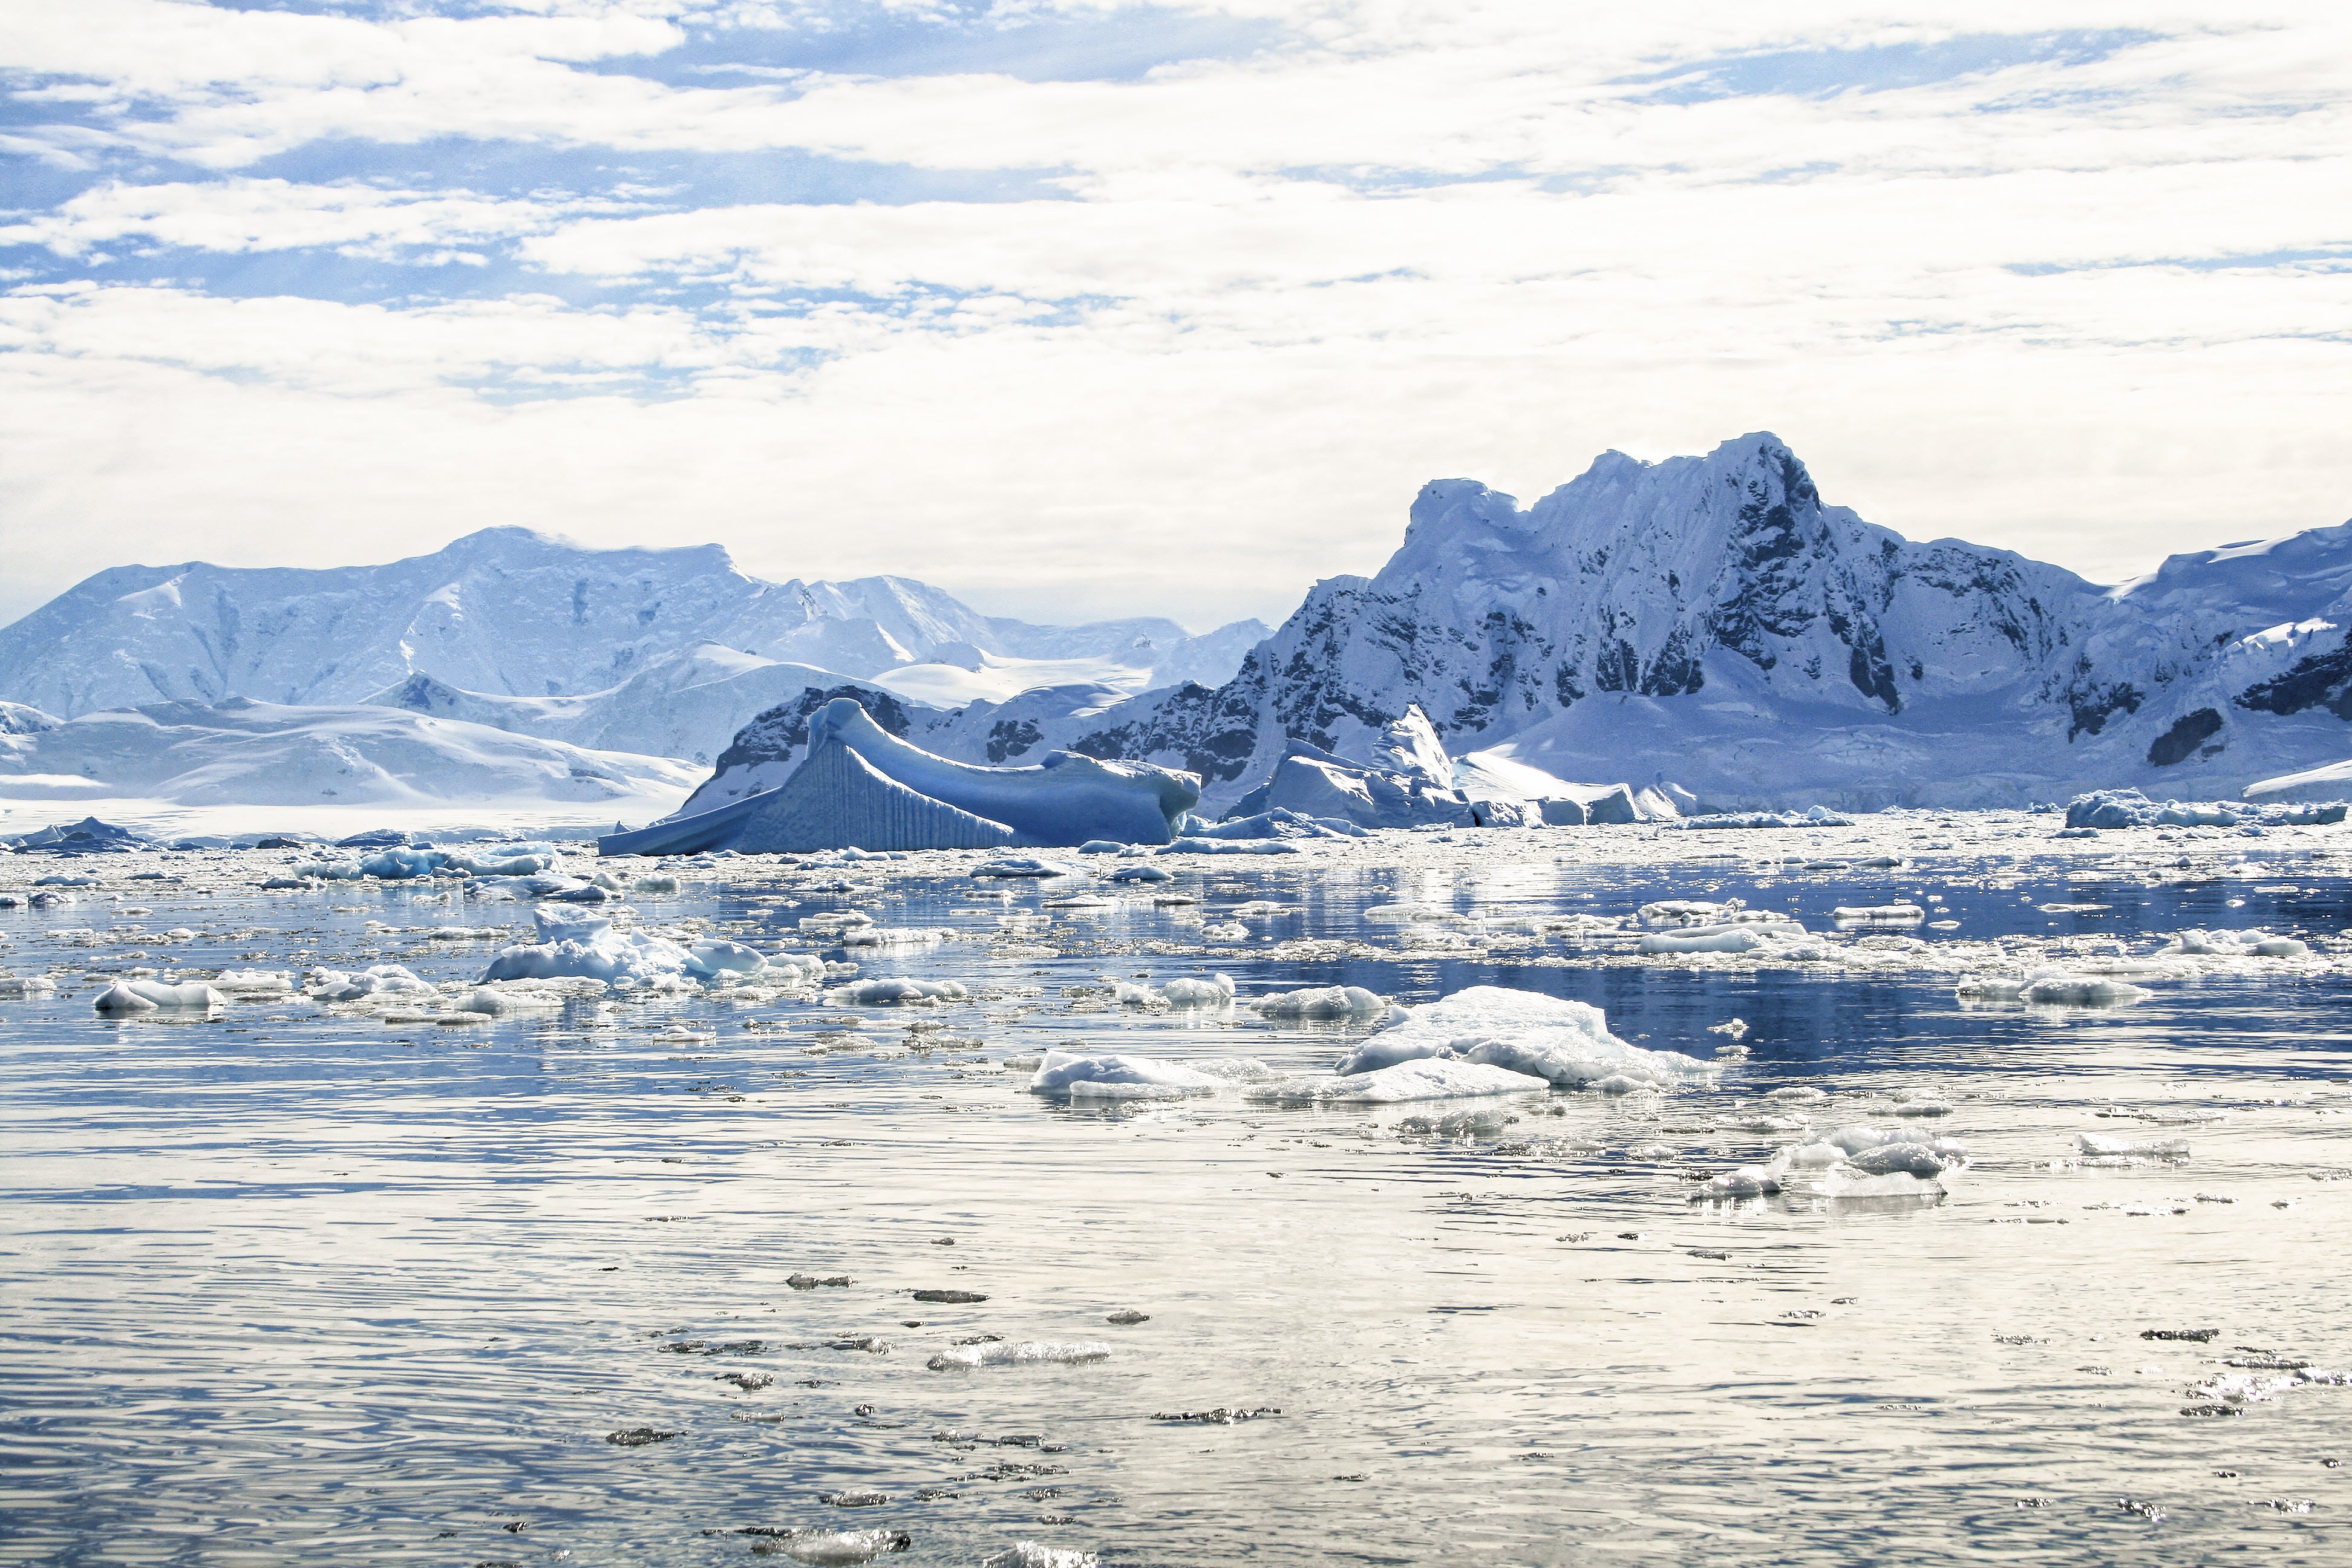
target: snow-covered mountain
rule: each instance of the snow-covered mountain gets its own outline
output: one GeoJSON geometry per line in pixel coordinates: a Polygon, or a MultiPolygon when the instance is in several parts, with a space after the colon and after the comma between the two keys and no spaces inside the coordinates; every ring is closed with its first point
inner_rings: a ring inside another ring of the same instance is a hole
{"type": "MultiPolygon", "coordinates": [[[[1038,685],[1072,679],[1071,660],[1120,677],[1127,689],[1229,673],[1265,628],[1250,622],[1195,639],[1175,622],[1147,616],[1062,628],[982,616],[940,590],[903,577],[772,584],[740,574],[720,546],[593,551],[516,527],[468,534],[435,553],[377,566],[324,569],[121,566],[97,574],[0,632],[0,697],[67,717],[163,700],[210,703],[235,697],[292,704],[363,703],[424,675],[439,689],[491,701],[615,696],[604,706],[626,718],[646,691],[625,688],[653,667],[681,655],[708,662],[709,644],[772,664],[797,664],[862,679],[905,668],[979,669],[996,660],[1002,683],[1018,679],[1020,661],[1055,661],[1038,685]]],[[[583,710],[504,707],[505,728],[551,737],[583,710]]],[[[699,745],[666,754],[691,755],[725,739],[715,712],[699,745]]]]}
{"type": "Polygon", "coordinates": [[[411,806],[462,804],[593,805],[618,815],[658,815],[674,809],[698,776],[693,768],[662,758],[594,751],[444,718],[376,707],[285,706],[232,698],[221,704],[157,703],[61,720],[15,705],[0,703],[0,800],[142,799],[185,805],[411,806]]]}
{"type": "Polygon", "coordinates": [[[2252,781],[2342,760],[2352,748],[2352,524],[2170,559],[2147,578],[2110,590],[2014,553],[1949,540],[1917,544],[1823,501],[1804,465],[1772,435],[1753,433],[1700,457],[1646,463],[1613,451],[1530,509],[1473,480],[1432,482],[1414,501],[1403,544],[1376,576],[1326,579],[1230,682],[1152,693],[1046,740],[1089,754],[1146,758],[1202,773],[1211,802],[1231,801],[1268,773],[1290,739],[1365,761],[1389,725],[1417,703],[1453,753],[1480,751],[1568,777],[1676,782],[1715,805],[2015,804],[2085,786],[2137,784],[2161,795],[2233,795],[2252,781]]]}

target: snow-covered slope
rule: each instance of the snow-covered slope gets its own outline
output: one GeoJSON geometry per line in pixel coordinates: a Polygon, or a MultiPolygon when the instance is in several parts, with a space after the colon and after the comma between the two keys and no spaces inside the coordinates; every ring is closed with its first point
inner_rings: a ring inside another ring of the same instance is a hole
{"type": "Polygon", "coordinates": [[[188,805],[241,805],[403,806],[450,804],[608,805],[615,816],[672,811],[696,780],[698,770],[665,759],[588,750],[453,720],[377,707],[274,705],[234,698],[219,706],[167,702],[89,714],[44,727],[29,722],[0,734],[0,799],[56,800],[84,796],[129,797],[188,805]]]}
{"type": "MultiPolygon", "coordinates": [[[[718,545],[661,550],[590,550],[516,527],[473,533],[434,553],[378,566],[316,570],[223,568],[199,563],[107,570],[0,632],[0,696],[65,716],[161,700],[211,702],[236,695],[280,703],[361,703],[423,674],[453,692],[534,700],[610,693],[664,659],[712,643],[772,663],[799,664],[862,678],[903,666],[940,662],[973,668],[983,658],[1096,661],[1108,674],[1169,666],[1166,680],[1131,679],[1133,689],[1236,668],[1250,624],[1192,639],[1174,622],[1146,617],[1056,628],[981,616],[943,592],[907,578],[883,576],[842,583],[766,583],[743,575],[718,545]]],[[[539,709],[502,709],[509,725],[547,736],[539,709]]],[[[578,712],[546,710],[543,722],[561,726],[578,712]]],[[[723,743],[722,729],[677,754],[723,743]]]]}
{"type": "Polygon", "coordinates": [[[1327,579],[1227,684],[1155,693],[1045,740],[1095,755],[1143,757],[1202,773],[1211,802],[1229,801],[1267,774],[1290,738],[1364,761],[1384,729],[1417,702],[1455,754],[1476,751],[1560,777],[1677,781],[1710,805],[2011,804],[2090,785],[2138,784],[2158,795],[2230,795],[2252,781],[2341,760],[2351,748],[2352,525],[2172,559],[2147,579],[2112,591],[2016,554],[1949,540],[1917,544],[1823,501],[1802,463],[1769,434],[1750,434],[1701,457],[1645,463],[1614,451],[1531,508],[1467,479],[1431,483],[1415,500],[1403,544],[1376,577],[1327,579]]]}

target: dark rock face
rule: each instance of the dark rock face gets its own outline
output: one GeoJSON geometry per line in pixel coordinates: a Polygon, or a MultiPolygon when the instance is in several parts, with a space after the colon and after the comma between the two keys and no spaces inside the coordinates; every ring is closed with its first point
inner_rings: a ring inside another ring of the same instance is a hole
{"type": "Polygon", "coordinates": [[[2148,764],[2160,767],[2175,765],[2193,754],[2224,726],[2221,715],[2213,708],[2201,708],[2183,717],[2150,744],[2147,753],[2148,764]]]}
{"type": "Polygon", "coordinates": [[[768,709],[738,732],[714,765],[719,771],[766,762],[790,761],[807,743],[809,717],[838,697],[856,699],[881,728],[903,739],[910,727],[908,710],[901,700],[883,689],[845,684],[831,689],[806,688],[799,699],[768,709]]]}
{"type": "Polygon", "coordinates": [[[2232,700],[2237,707],[2250,710],[2289,715],[2316,707],[2352,722],[2352,644],[2325,654],[2305,657],[2284,673],[2251,686],[2232,700]]]}

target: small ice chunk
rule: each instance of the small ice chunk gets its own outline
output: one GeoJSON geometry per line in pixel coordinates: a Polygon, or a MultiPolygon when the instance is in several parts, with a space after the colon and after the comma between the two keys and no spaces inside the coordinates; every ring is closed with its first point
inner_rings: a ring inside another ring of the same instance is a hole
{"type": "Polygon", "coordinates": [[[1587,1004],[1507,987],[1475,986],[1424,1005],[1405,1009],[1342,1060],[1338,1070],[1344,1075],[1377,1070],[1408,1060],[1451,1058],[1533,1075],[1560,1088],[1596,1088],[1618,1093],[1712,1083],[1720,1072],[1717,1064],[1677,1052],[1651,1050],[1630,1045],[1609,1033],[1604,1012],[1587,1004]]]}
{"type": "Polygon", "coordinates": [[[1551,1086],[1542,1078],[1482,1063],[1447,1058],[1405,1060],[1391,1067],[1350,1075],[1302,1075],[1255,1086],[1244,1091],[1248,1099],[1284,1103],[1401,1103],[1417,1100],[1547,1091],[1551,1086]]]}
{"type": "Polygon", "coordinates": [[[1030,856],[1002,856],[992,858],[973,868],[969,875],[977,879],[1044,879],[1082,875],[1079,867],[1030,856]]]}
{"type": "Polygon", "coordinates": [[[905,1551],[912,1542],[907,1533],[882,1529],[837,1532],[799,1531],[767,1544],[755,1545],[753,1552],[786,1555],[794,1561],[821,1568],[862,1563],[883,1552],[905,1551]]]}
{"type": "Polygon", "coordinates": [[[25,976],[0,975],[0,999],[25,999],[55,994],[57,988],[55,981],[47,975],[25,976]]]}
{"type": "Polygon", "coordinates": [[[1832,909],[1832,919],[1840,922],[1887,924],[1918,923],[1927,918],[1927,911],[1919,905],[1906,902],[1874,906],[1843,906],[1832,909]]]}
{"type": "Polygon", "coordinates": [[[905,978],[875,978],[856,981],[825,993],[825,1001],[831,1005],[898,1006],[931,1006],[942,1001],[966,1000],[970,992],[960,983],[952,981],[920,981],[905,978]]]}
{"type": "Polygon", "coordinates": [[[134,1013],[166,1008],[206,1008],[225,1005],[228,998],[206,984],[196,982],[176,984],[147,980],[119,981],[97,997],[92,1005],[100,1013],[134,1013]]]}
{"type": "Polygon", "coordinates": [[[702,969],[712,973],[725,971],[741,973],[757,973],[766,967],[766,958],[751,947],[730,941],[709,940],[692,943],[688,950],[702,969]]]}
{"type": "Polygon", "coordinates": [[[2119,1137],[2085,1133],[2077,1135],[2078,1148],[2086,1156],[2112,1158],[2117,1157],[2175,1160],[2186,1160],[2190,1157],[2190,1144],[2184,1139],[2140,1141],[2119,1137]]]}
{"type": "Polygon", "coordinates": [[[295,988],[291,975],[281,972],[254,970],[234,971],[222,971],[212,983],[217,989],[241,996],[290,994],[295,988]]]}
{"type": "Polygon", "coordinates": [[[511,1013],[561,1008],[566,998],[556,993],[522,987],[497,988],[485,985],[477,987],[465,1001],[458,1005],[457,1011],[495,1016],[511,1013]]]}
{"type": "Polygon", "coordinates": [[[953,1347],[931,1357],[927,1365],[932,1371],[970,1370],[986,1367],[1051,1364],[1078,1364],[1104,1361],[1112,1354],[1113,1347],[1103,1342],[997,1341],[977,1344],[953,1347]]]}
{"type": "Polygon", "coordinates": [[[1249,1005],[1263,1016],[1286,1018],[1339,1019],[1377,1016],[1387,1008],[1388,1004],[1377,994],[1360,986],[1333,986],[1271,994],[1250,1000],[1249,1005]]]}
{"type": "Polygon", "coordinates": [[[1059,1548],[1025,1541],[982,1559],[982,1568],[1097,1568],[1098,1560],[1096,1553],[1074,1548],[1059,1548]]]}
{"type": "Polygon", "coordinates": [[[1220,1080],[1192,1068],[1151,1058],[1119,1054],[1083,1054],[1057,1050],[1047,1050],[1028,1087],[1031,1094],[1076,1100],[1164,1099],[1213,1093],[1220,1080]]]}
{"type": "Polygon", "coordinates": [[[1230,1003],[1235,994],[1235,988],[1232,980],[1223,974],[1216,973],[1204,980],[1192,977],[1181,977],[1169,981],[1161,989],[1161,994],[1171,1007],[1182,1008],[1215,1007],[1230,1003]]]}

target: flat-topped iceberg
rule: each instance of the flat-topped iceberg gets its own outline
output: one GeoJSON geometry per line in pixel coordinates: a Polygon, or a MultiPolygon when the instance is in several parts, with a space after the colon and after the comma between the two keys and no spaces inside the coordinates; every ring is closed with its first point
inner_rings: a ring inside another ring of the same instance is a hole
{"type": "Polygon", "coordinates": [[[1402,1016],[1368,1038],[1339,1063],[1337,1070],[1343,1076],[1381,1071],[1400,1063],[1423,1059],[1452,1059],[1499,1068],[1566,1089],[1594,1088],[1617,1094],[1642,1089],[1667,1089],[1711,1083],[1720,1071],[1716,1063],[1672,1051],[1653,1050],[1630,1045],[1610,1033],[1603,1010],[1586,1004],[1506,987],[1475,986],[1424,1005],[1398,1010],[1402,1016]]]}

